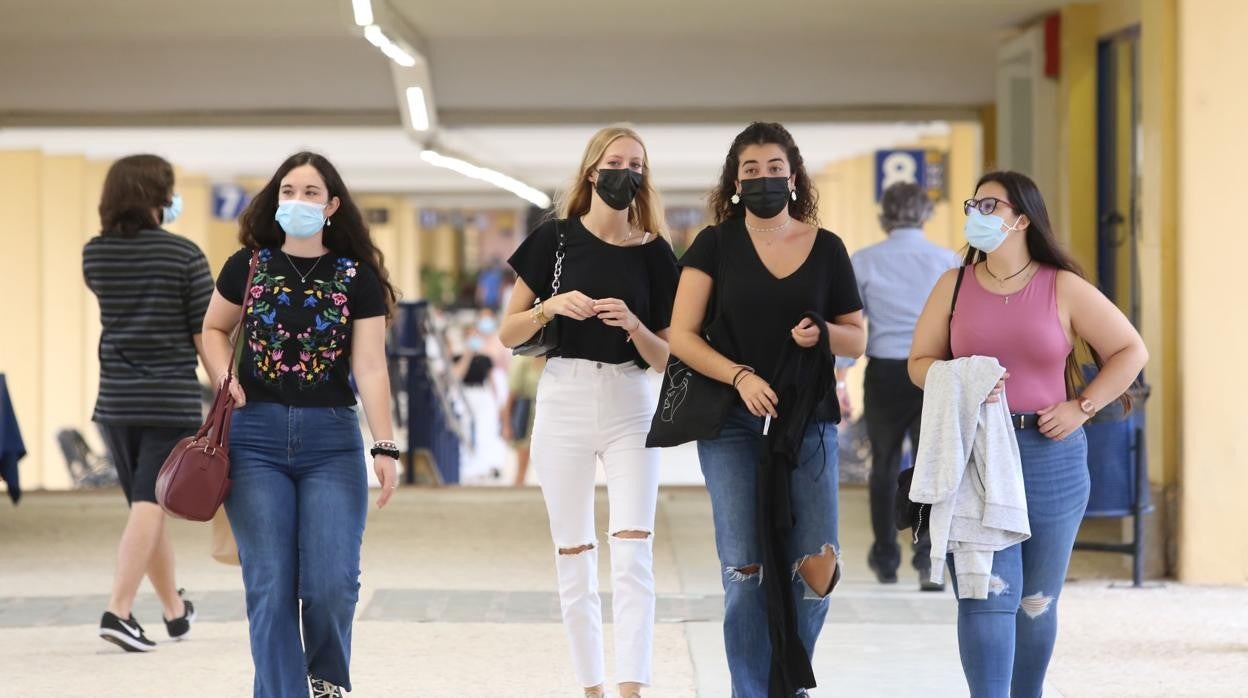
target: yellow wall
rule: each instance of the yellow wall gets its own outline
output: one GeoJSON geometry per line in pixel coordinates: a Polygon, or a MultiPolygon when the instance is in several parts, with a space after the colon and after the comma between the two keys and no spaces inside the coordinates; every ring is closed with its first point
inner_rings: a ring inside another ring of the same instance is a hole
{"type": "Polygon", "coordinates": [[[1070,246],[1071,251],[1087,273],[1095,274],[1096,263],[1097,211],[1096,128],[1096,54],[1098,37],[1097,7],[1093,5],[1072,5],[1061,10],[1061,57],[1058,105],[1060,120],[1059,126],[1058,181],[1059,219],[1053,222],[1059,237],[1070,246]]]}
{"type": "Polygon", "coordinates": [[[1248,384],[1239,354],[1248,341],[1242,274],[1237,267],[1248,255],[1248,240],[1237,223],[1236,204],[1242,200],[1242,163],[1248,162],[1248,139],[1244,139],[1244,125],[1248,123],[1248,99],[1240,88],[1248,55],[1241,38],[1248,33],[1248,3],[1224,1],[1212,12],[1209,3],[1181,0],[1177,9],[1178,159],[1180,228],[1179,257],[1179,352],[1182,358],[1182,465],[1180,577],[1184,582],[1248,584],[1248,536],[1243,533],[1244,498],[1248,490],[1248,412],[1242,407],[1248,384]]]}
{"type": "Polygon", "coordinates": [[[40,340],[44,335],[45,314],[39,304],[30,302],[41,295],[43,281],[40,273],[44,252],[40,236],[42,209],[40,194],[42,182],[42,155],[35,151],[0,152],[0,210],[4,211],[6,234],[5,252],[6,256],[5,273],[0,275],[0,295],[10,306],[5,332],[10,341],[0,342],[0,372],[5,373],[9,391],[29,455],[19,465],[19,480],[25,488],[30,488],[41,479],[46,450],[46,439],[43,407],[46,394],[42,391],[43,353],[40,340]]]}

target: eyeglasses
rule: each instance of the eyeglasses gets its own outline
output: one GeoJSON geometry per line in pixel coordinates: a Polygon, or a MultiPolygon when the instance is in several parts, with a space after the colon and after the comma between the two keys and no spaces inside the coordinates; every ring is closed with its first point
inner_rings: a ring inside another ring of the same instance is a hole
{"type": "Polygon", "coordinates": [[[984,215],[992,215],[998,205],[1003,205],[1011,208],[1017,210],[1013,205],[1008,202],[992,197],[987,197],[979,200],[973,199],[967,199],[964,203],[964,213],[969,216],[972,210],[977,210],[984,215]]]}

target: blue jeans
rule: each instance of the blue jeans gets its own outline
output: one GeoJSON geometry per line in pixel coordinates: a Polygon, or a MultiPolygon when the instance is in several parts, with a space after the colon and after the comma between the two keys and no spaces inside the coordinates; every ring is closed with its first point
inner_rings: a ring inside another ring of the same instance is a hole
{"type": "Polygon", "coordinates": [[[255,698],[307,698],[309,676],[350,689],[349,667],[352,624],[358,597],[360,552],[367,508],[367,479],[362,440],[354,407],[301,408],[272,403],[250,403],[234,412],[230,435],[232,491],[224,504],[240,553],[255,670],[254,691],[255,698]]]}
{"type": "Polygon", "coordinates": [[[742,407],[733,410],[718,439],[698,442],[699,458],[712,505],[717,550],[723,575],[725,595],[724,639],[735,698],[765,697],[768,691],[771,651],[763,583],[792,583],[797,604],[798,631],[808,655],[812,655],[828,610],[828,600],[809,588],[795,569],[807,557],[820,554],[828,544],[839,553],[837,522],[838,496],[837,428],[832,423],[817,423],[808,428],[790,484],[795,527],[790,532],[788,558],[795,564],[793,577],[783,580],[763,579],[760,572],[742,573],[740,569],[754,566],[761,571],[762,557],[757,519],[757,481],[756,468],[766,440],[762,433],[763,420],[752,416],[742,407]]]}
{"type": "MultiPolygon", "coordinates": [[[[1016,430],[1022,464],[1031,538],[995,554],[988,599],[959,599],[958,625],[959,651],[972,698],[1028,698],[1041,696],[1047,668],[1054,648],[1057,631],[1057,602],[1066,576],[1075,538],[1088,502],[1090,487],[1086,437],[1082,429],[1060,441],[1052,441],[1034,429],[1016,430]]],[[[950,575],[956,585],[956,570],[950,575]]]]}

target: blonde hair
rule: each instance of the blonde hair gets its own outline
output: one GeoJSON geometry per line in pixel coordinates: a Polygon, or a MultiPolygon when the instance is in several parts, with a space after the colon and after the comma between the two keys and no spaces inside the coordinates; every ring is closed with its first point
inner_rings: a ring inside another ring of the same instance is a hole
{"type": "Polygon", "coordinates": [[[557,208],[559,218],[579,217],[589,212],[593,195],[593,185],[588,178],[595,169],[612,143],[621,138],[630,138],[642,145],[643,153],[642,184],[628,210],[628,221],[641,230],[657,236],[664,233],[664,208],[661,198],[652,183],[648,153],[644,142],[629,124],[617,124],[599,130],[590,140],[584,152],[580,166],[574,179],[560,197],[557,208]]]}

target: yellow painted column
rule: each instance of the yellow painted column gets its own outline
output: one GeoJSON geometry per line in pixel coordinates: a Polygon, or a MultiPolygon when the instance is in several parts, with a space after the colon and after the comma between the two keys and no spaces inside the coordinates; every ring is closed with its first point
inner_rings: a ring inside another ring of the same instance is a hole
{"type": "Polygon", "coordinates": [[[1177,113],[1175,96],[1178,92],[1176,76],[1177,49],[1175,0],[1144,0],[1141,36],[1142,127],[1141,198],[1141,219],[1139,248],[1141,308],[1140,330],[1151,354],[1148,374],[1152,388],[1147,415],[1147,440],[1151,463],[1150,480],[1165,484],[1168,511],[1177,492],[1180,456],[1179,424],[1178,293],[1177,113]]]}
{"type": "Polygon", "coordinates": [[[400,200],[397,213],[398,249],[397,263],[392,271],[392,279],[399,290],[402,300],[419,300],[422,296],[420,282],[420,269],[423,262],[421,253],[420,234],[417,219],[418,211],[407,197],[400,200]]]}
{"type": "Polygon", "coordinates": [[[1058,201],[1058,219],[1053,221],[1056,235],[1071,251],[1088,274],[1094,274],[1096,269],[1097,217],[1097,170],[1096,143],[1098,11],[1096,6],[1080,4],[1061,8],[1061,73],[1059,83],[1059,192],[1043,192],[1045,198],[1058,201]]]}
{"type": "Polygon", "coordinates": [[[1248,490],[1248,449],[1243,438],[1248,429],[1248,414],[1241,405],[1248,390],[1248,376],[1239,365],[1238,349],[1248,343],[1248,326],[1244,321],[1243,278],[1235,266],[1248,256],[1248,240],[1235,223],[1235,203],[1242,199],[1240,165],[1248,159],[1248,141],[1243,136],[1244,123],[1248,123],[1248,99],[1240,89],[1227,89],[1242,82],[1242,67],[1248,56],[1240,38],[1248,32],[1248,3],[1222,2],[1214,13],[1207,2],[1179,0],[1177,14],[1178,156],[1179,229],[1179,352],[1182,362],[1182,471],[1179,562],[1180,579],[1185,582],[1219,584],[1248,584],[1248,536],[1242,534],[1244,497],[1248,490]]]}
{"type": "Polygon", "coordinates": [[[5,331],[9,341],[0,342],[0,371],[4,374],[28,454],[19,464],[19,482],[24,489],[37,489],[42,483],[44,467],[52,451],[44,420],[45,395],[41,386],[44,367],[42,341],[47,313],[40,299],[44,291],[44,249],[39,233],[42,226],[41,188],[43,181],[43,156],[39,151],[0,151],[0,211],[4,211],[6,228],[10,231],[5,242],[5,273],[0,274],[0,294],[10,305],[5,331]]]}
{"type": "Polygon", "coordinates": [[[965,215],[962,209],[962,201],[973,196],[975,184],[985,171],[984,156],[986,145],[989,141],[985,136],[985,128],[976,122],[953,122],[951,126],[947,173],[950,214],[944,234],[935,229],[928,229],[928,235],[933,241],[955,250],[961,250],[966,247],[964,232],[965,215]]]}
{"type": "Polygon", "coordinates": [[[40,200],[41,290],[37,298],[44,308],[42,334],[35,341],[43,358],[40,392],[44,396],[42,419],[44,433],[38,436],[48,449],[43,465],[40,486],[50,489],[68,489],[73,483],[55,440],[58,431],[72,427],[86,433],[94,431],[89,423],[83,423],[81,415],[91,413],[96,387],[87,383],[87,362],[95,358],[95,354],[84,355],[85,318],[91,292],[86,288],[82,273],[82,250],[85,240],[93,236],[94,221],[88,220],[82,207],[73,204],[83,199],[87,164],[82,156],[44,156],[41,174],[40,200]]]}

